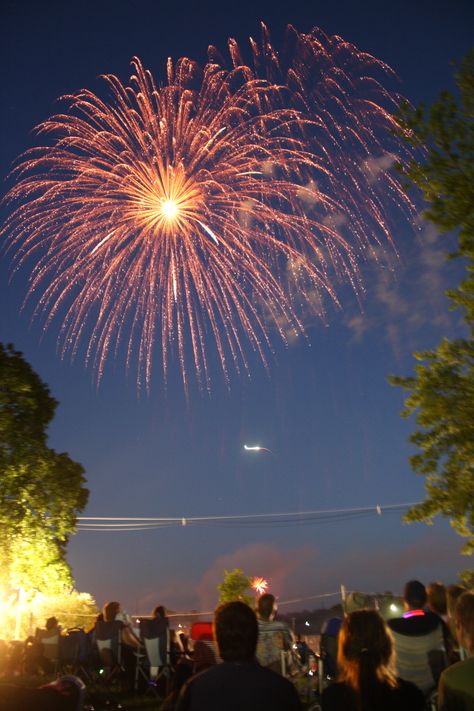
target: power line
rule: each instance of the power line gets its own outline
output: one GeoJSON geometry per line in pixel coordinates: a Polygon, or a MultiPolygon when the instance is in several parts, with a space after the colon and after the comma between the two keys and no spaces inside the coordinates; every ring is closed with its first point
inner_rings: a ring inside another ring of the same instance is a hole
{"type": "Polygon", "coordinates": [[[379,504],[363,507],[311,510],[295,512],[261,513],[251,514],[180,517],[78,517],[78,531],[104,531],[115,532],[152,530],[165,527],[176,526],[184,527],[190,525],[228,527],[280,527],[300,525],[314,525],[362,517],[370,515],[379,515],[392,513],[414,506],[416,502],[383,505],[379,504]]]}

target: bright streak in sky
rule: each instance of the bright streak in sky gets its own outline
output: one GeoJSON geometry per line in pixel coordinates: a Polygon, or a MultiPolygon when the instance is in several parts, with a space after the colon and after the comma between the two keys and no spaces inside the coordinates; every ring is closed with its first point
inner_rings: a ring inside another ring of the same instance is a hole
{"type": "Polygon", "coordinates": [[[272,453],[270,449],[256,445],[250,445],[244,444],[244,449],[247,451],[254,451],[258,452],[261,451],[265,451],[271,453],[272,453]]]}

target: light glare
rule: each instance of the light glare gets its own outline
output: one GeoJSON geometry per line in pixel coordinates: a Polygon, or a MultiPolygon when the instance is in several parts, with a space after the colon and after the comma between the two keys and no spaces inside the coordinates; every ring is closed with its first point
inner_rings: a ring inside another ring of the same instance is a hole
{"type": "Polygon", "coordinates": [[[178,212],[178,206],[173,200],[169,199],[164,201],[162,207],[162,211],[164,215],[168,220],[172,220],[177,216],[178,212]]]}

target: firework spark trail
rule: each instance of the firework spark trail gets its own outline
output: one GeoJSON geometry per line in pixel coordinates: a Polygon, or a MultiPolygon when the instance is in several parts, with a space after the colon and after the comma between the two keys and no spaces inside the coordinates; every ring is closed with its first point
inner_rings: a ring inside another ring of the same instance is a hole
{"type": "MultiPolygon", "coordinates": [[[[331,111],[331,99],[341,105],[348,135],[357,136],[358,155],[370,156],[369,146],[382,147],[372,125],[379,121],[390,124],[391,118],[377,103],[367,104],[363,117],[343,95],[341,79],[336,93],[330,72],[331,56],[326,52],[324,81],[312,93],[304,88],[311,71],[302,63],[284,73],[265,33],[261,58],[254,43],[255,68],[242,65],[233,44],[234,69],[227,70],[213,59],[202,69],[187,58],[168,64],[168,83],[159,88],[137,58],[129,87],[110,75],[104,77],[110,93],[107,102],[88,90],[63,98],[69,110],[40,123],[37,134],[49,136],[50,145],[27,150],[12,173],[16,181],[5,198],[12,208],[2,231],[17,268],[35,258],[28,295],[40,294],[34,315],[44,314],[46,327],[56,317],[61,319],[61,353],[76,354],[81,340],[87,341],[86,361],[94,363],[100,381],[108,354],[126,342],[128,368],[137,349],[139,378],[150,384],[153,346],[159,340],[165,380],[172,351],[176,344],[185,390],[190,361],[199,381],[210,388],[207,341],[212,334],[226,380],[231,362],[238,372],[248,369],[244,337],[266,364],[274,329],[285,341],[288,331],[304,332],[287,277],[293,278],[298,302],[308,300],[323,316],[322,294],[337,303],[334,283],[337,278],[349,279],[356,291],[360,288],[358,261],[365,247],[389,237],[383,203],[361,167],[344,155],[343,129],[331,111]],[[377,121],[362,124],[372,111],[377,121]],[[315,147],[315,139],[322,132],[326,138],[315,147]],[[266,77],[257,68],[264,63],[266,77]]],[[[301,45],[318,55],[315,38],[297,35],[301,45]]],[[[386,170],[383,174],[401,203],[398,185],[386,170]]]]}
{"type": "MultiPolygon", "coordinates": [[[[310,116],[312,129],[307,136],[309,147],[325,169],[316,177],[321,190],[336,197],[344,207],[340,214],[334,214],[327,219],[352,237],[354,250],[360,249],[377,259],[380,250],[373,250],[374,244],[383,247],[388,243],[393,246],[390,213],[412,220],[416,208],[406,194],[392,167],[396,161],[403,162],[411,157],[410,149],[401,141],[397,122],[393,114],[404,98],[398,94],[389,92],[378,77],[394,78],[395,74],[388,65],[337,36],[328,36],[317,27],[308,34],[300,33],[291,25],[287,27],[283,53],[279,54],[273,47],[267,27],[262,23],[261,42],[250,39],[252,58],[251,76],[264,78],[273,83],[279,83],[288,87],[293,104],[304,115],[310,116]]],[[[243,54],[235,40],[230,38],[228,45],[232,66],[237,67],[244,63],[243,54]]],[[[210,46],[209,59],[225,67],[226,61],[215,47],[210,46]]],[[[319,212],[320,206],[315,204],[314,209],[319,212]]]]}

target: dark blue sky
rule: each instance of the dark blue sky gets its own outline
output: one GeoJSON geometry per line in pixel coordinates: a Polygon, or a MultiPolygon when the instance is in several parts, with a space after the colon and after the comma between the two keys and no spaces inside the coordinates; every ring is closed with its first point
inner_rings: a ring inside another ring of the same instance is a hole
{"type": "MultiPolygon", "coordinates": [[[[387,504],[418,500],[423,494],[423,483],[408,466],[410,424],[399,419],[403,396],[387,384],[387,374],[409,372],[412,352],[435,344],[441,335],[458,333],[459,317],[448,313],[443,291],[456,277],[454,267],[445,265],[442,256],[447,240],[437,240],[432,228],[423,227],[416,238],[402,223],[392,232],[401,256],[394,273],[368,269],[362,312],[351,294],[343,294],[343,309],[329,312],[327,324],[308,323],[309,343],[277,347],[268,375],[257,361],[251,363],[251,378],[232,378],[230,393],[217,377],[210,397],[192,389],[187,404],[178,383],[171,382],[166,395],[161,388],[159,370],[155,371],[150,395],[138,395],[134,375],[126,376],[122,362],[108,363],[100,388],[81,361],[60,360],[56,347],[57,323],[43,336],[39,323],[31,321],[31,306],[19,312],[27,287],[28,271],[20,271],[8,285],[9,259],[2,253],[0,267],[0,340],[14,343],[49,385],[60,406],[50,432],[51,444],[84,464],[91,493],[87,516],[189,516],[289,511],[387,504]],[[257,442],[273,450],[275,456],[244,454],[243,442],[257,442]]],[[[256,1],[236,3],[88,2],[3,2],[1,12],[1,93],[0,174],[6,177],[12,160],[32,143],[31,128],[54,111],[56,97],[83,87],[99,89],[98,74],[109,72],[128,80],[130,58],[137,54],[158,78],[164,71],[165,58],[185,55],[204,62],[209,43],[224,48],[229,35],[244,43],[248,36],[258,34],[259,19],[268,23],[276,46],[288,21],[304,32],[317,25],[329,34],[338,34],[393,66],[401,80],[399,88],[412,102],[432,101],[441,89],[452,86],[452,60],[462,58],[472,43],[473,12],[471,2],[311,2],[299,0],[289,3],[256,1]]],[[[94,594],[99,604],[110,598],[120,599],[131,610],[145,611],[158,602],[177,609],[210,607],[215,603],[215,584],[225,568],[241,566],[249,573],[270,577],[272,590],[283,599],[302,598],[336,590],[339,584],[366,590],[400,589],[407,578],[452,580],[465,563],[457,554],[460,543],[444,521],[430,527],[401,525],[398,513],[314,526],[252,529],[179,527],[142,533],[80,533],[70,542],[69,557],[79,589],[94,594]]]]}

